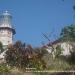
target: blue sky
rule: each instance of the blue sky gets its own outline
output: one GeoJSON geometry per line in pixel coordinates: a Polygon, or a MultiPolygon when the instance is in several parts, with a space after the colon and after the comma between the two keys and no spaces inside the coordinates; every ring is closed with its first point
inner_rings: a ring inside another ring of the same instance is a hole
{"type": "Polygon", "coordinates": [[[0,0],[0,11],[1,13],[6,10],[7,10],[12,14],[13,18],[13,25],[15,26],[16,30],[16,34],[14,38],[15,42],[16,40],[20,40],[28,44],[30,44],[35,47],[37,46],[41,46],[41,42],[48,43],[48,40],[43,37],[42,34],[43,33],[47,34],[51,40],[57,39],[59,36],[59,34],[62,28],[67,25],[74,24],[75,24],[75,21],[74,16],[75,12],[72,8],[72,7],[75,3],[75,0],[64,0],[64,2],[61,0],[0,0]]]}

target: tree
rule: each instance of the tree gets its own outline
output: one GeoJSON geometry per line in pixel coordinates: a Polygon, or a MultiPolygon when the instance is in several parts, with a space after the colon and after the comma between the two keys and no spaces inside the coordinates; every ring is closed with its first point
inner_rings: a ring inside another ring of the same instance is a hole
{"type": "MultiPolygon", "coordinates": [[[[64,41],[68,42],[68,43],[72,48],[70,50],[70,55],[68,57],[68,61],[71,65],[74,65],[75,63],[75,25],[69,25],[71,26],[67,26],[62,29],[61,34],[61,39],[64,41]]],[[[75,66],[73,66],[73,67],[74,67],[75,66]]]]}
{"type": "Polygon", "coordinates": [[[75,39],[75,25],[69,25],[71,26],[67,26],[62,29],[60,36],[63,41],[71,41],[72,42],[73,41],[74,43],[75,39]]]}
{"type": "Polygon", "coordinates": [[[56,48],[56,50],[54,54],[55,56],[55,58],[57,58],[61,55],[63,50],[59,44],[56,48]]]}
{"type": "Polygon", "coordinates": [[[70,58],[70,62],[71,64],[75,64],[75,46],[73,44],[72,46],[72,50],[69,52],[71,53],[70,58]]]}
{"type": "Polygon", "coordinates": [[[6,52],[6,56],[5,56],[7,64],[11,66],[15,66],[21,68],[27,68],[25,67],[30,68],[34,68],[32,67],[39,69],[43,69],[45,66],[45,64],[43,60],[42,61],[40,56],[39,58],[39,53],[36,53],[32,47],[31,45],[25,45],[25,43],[20,42],[22,41],[18,41],[13,45],[9,45],[8,47],[8,51],[6,52]]]}
{"type": "Polygon", "coordinates": [[[14,45],[10,45],[8,46],[8,50],[7,50],[5,58],[6,58],[6,62],[11,66],[15,66],[20,67],[25,64],[21,61],[23,61],[23,55],[25,46],[21,41],[17,41],[14,45]]]}
{"type": "Polygon", "coordinates": [[[34,49],[35,51],[40,57],[41,58],[46,54],[49,52],[44,48],[36,48],[34,49]]]}

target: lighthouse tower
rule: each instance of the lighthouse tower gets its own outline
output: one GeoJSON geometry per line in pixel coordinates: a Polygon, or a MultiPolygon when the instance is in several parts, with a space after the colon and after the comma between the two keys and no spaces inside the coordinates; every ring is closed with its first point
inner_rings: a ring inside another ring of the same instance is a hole
{"type": "Polygon", "coordinates": [[[12,18],[11,14],[7,11],[4,12],[4,13],[0,15],[0,42],[4,45],[2,46],[6,46],[13,43],[13,35],[15,34],[15,30],[12,25],[12,18]]]}

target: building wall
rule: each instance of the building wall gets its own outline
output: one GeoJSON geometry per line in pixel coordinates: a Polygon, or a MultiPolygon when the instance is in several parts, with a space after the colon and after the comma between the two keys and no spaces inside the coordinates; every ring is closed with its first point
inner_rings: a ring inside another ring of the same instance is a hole
{"type": "Polygon", "coordinates": [[[63,55],[70,55],[70,51],[72,50],[72,46],[68,43],[64,42],[65,43],[61,43],[61,48],[63,48],[63,55]]]}
{"type": "MultiPolygon", "coordinates": [[[[54,51],[56,51],[56,48],[59,44],[61,47],[62,50],[63,48],[62,53],[61,55],[67,56],[65,55],[70,55],[70,51],[72,50],[72,45],[68,44],[70,43],[64,42],[59,42],[61,43],[54,44],[53,47],[54,51]]],[[[47,46],[46,50],[50,53],[52,52],[52,47],[51,46],[47,46]]]]}
{"type": "Polygon", "coordinates": [[[7,29],[2,30],[4,29],[0,30],[0,41],[1,41],[3,45],[7,45],[12,43],[13,39],[12,41],[12,31],[11,31],[7,29]]]}

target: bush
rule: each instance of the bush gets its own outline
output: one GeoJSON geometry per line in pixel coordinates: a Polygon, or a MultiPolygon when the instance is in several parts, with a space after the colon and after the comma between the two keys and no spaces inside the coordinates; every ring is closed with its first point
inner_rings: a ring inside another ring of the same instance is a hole
{"type": "Polygon", "coordinates": [[[18,41],[13,45],[9,45],[8,47],[8,51],[6,53],[5,60],[6,58],[6,63],[11,66],[14,67],[12,66],[25,69],[26,68],[30,68],[43,69],[45,68],[45,62],[40,58],[42,58],[42,54],[38,52],[34,52],[36,51],[30,46],[32,45],[27,45],[27,46],[20,41],[18,41]]]}
{"type": "Polygon", "coordinates": [[[0,67],[0,75],[7,74],[11,73],[10,72],[10,70],[5,64],[1,64],[0,67]]]}

